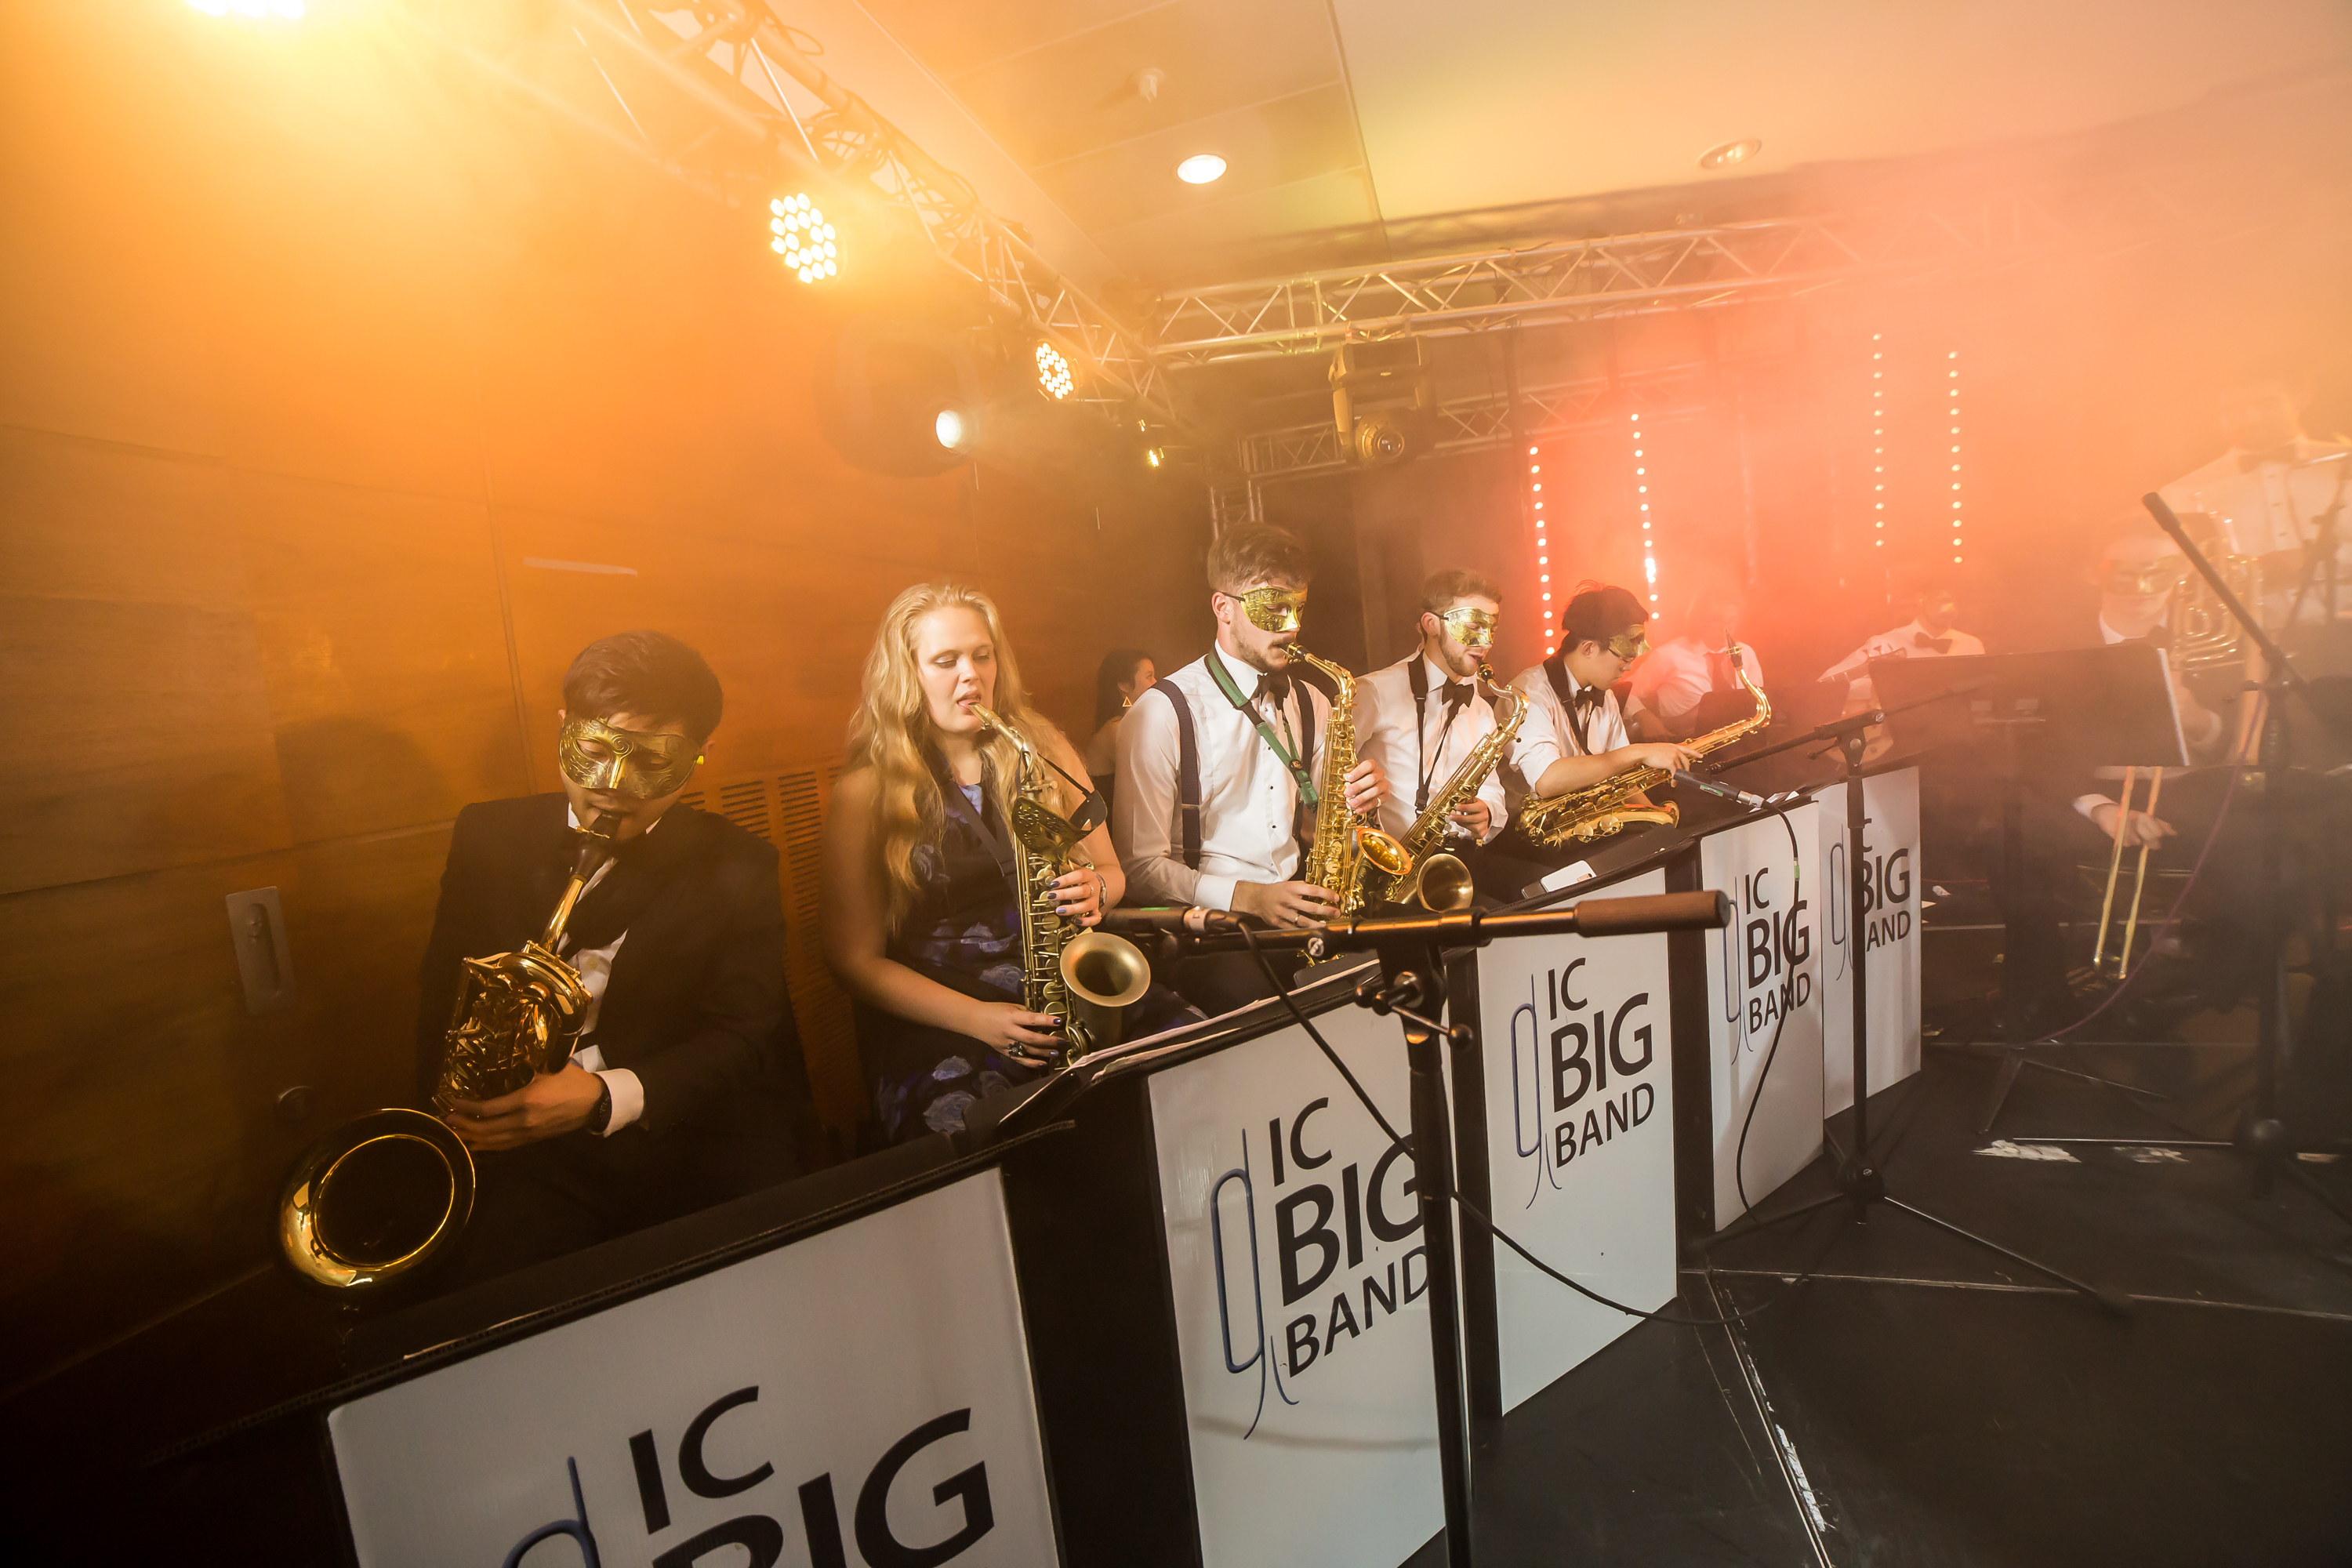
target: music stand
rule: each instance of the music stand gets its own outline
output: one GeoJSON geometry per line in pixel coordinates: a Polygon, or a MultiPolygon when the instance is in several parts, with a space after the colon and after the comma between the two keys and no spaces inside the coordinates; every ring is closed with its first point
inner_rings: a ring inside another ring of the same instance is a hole
{"type": "MultiPolygon", "coordinates": [[[[1748,1227],[1775,1224],[1839,1204],[1851,1204],[1853,1222],[1866,1225],[1872,1206],[1883,1204],[1963,1240],[2063,1283],[2114,1314],[2128,1313],[2126,1300],[1964,1228],[1888,1193],[1883,1173],[1870,1158],[1868,1125],[1870,1003],[1867,982],[1867,941],[1853,942],[1853,1148],[1840,1161],[1835,1178],[1840,1191],[1758,1221],[1748,1227]]],[[[1871,874],[1864,850],[1865,817],[1863,757],[1868,744],[1868,729],[1885,721],[1892,710],[1882,707],[1821,726],[1810,734],[1722,763],[1709,771],[1723,771],[1776,752],[1823,740],[1834,743],[1843,757],[1849,908],[1857,911],[1866,907],[1871,874]]],[[[1938,659],[1927,679],[1940,689],[1914,696],[1895,706],[1915,711],[1953,707],[1943,699],[1979,695],[1966,678],[1954,681],[1949,666],[1979,661],[1938,659]]],[[[1743,1231],[1735,1226],[1719,1232],[1701,1246],[1710,1247],[1743,1231]]],[[[1873,663],[1891,666],[1909,661],[1885,660],[1873,663]]]]}
{"type": "Polygon", "coordinates": [[[1940,746],[1949,756],[1990,758],[2001,793],[2001,868],[2011,888],[2004,905],[2004,972],[2001,986],[2001,1040],[1976,1044],[1999,1047],[2002,1061],[1979,1130],[1989,1135],[2021,1071],[2029,1067],[2093,1081],[2122,1091],[2147,1094],[2147,1090],[2035,1059],[2026,1054],[2033,997],[2019,981],[2021,959],[2035,938],[2014,890],[2027,866],[2023,839],[2023,787],[2028,774],[2087,774],[2099,766],[2181,767],[2188,760],[2166,654],[2151,645],[2135,642],[2043,654],[1872,661],[1872,679],[1897,705],[1957,680],[1979,686],[1965,704],[1934,704],[1907,709],[1893,721],[1899,742],[1914,748],[1940,746]]]}

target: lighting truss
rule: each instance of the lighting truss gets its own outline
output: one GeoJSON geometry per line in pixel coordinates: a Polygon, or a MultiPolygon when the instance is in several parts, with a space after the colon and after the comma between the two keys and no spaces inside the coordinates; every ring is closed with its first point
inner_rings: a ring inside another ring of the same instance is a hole
{"type": "MultiPolygon", "coordinates": [[[[1626,412],[1638,412],[1654,420],[1697,415],[1711,404],[1725,370],[1714,362],[1695,362],[1623,376],[1583,378],[1520,389],[1519,427],[1515,431],[1508,397],[1499,393],[1441,402],[1433,411],[1436,437],[1426,450],[1448,454],[1505,445],[1523,437],[1530,440],[1609,427],[1626,412]]],[[[1253,486],[1344,471],[1358,466],[1332,420],[1248,434],[1240,442],[1242,470],[1253,486]]]]}
{"type": "Polygon", "coordinates": [[[1154,352],[1167,368],[1324,353],[1340,344],[1717,307],[1796,294],[1866,276],[1876,283],[1983,273],[2059,252],[2093,255],[2177,240],[2188,226],[2213,238],[2229,226],[2228,207],[2251,226],[2283,216],[2237,166],[2215,166],[2089,189],[1995,192],[1963,200],[1553,242],[1340,268],[1165,293],[1154,302],[1150,331],[1154,352]]]}
{"type": "MultiPolygon", "coordinates": [[[[868,193],[908,217],[945,263],[979,284],[1030,331],[1054,344],[1079,371],[1071,402],[1097,405],[1102,412],[1181,426],[1157,361],[1118,321],[1036,254],[1015,226],[989,212],[967,180],[947,169],[815,63],[816,41],[783,26],[760,0],[681,5],[657,0],[565,0],[565,9],[592,55],[606,47],[623,50],[719,120],[696,138],[698,144],[723,127],[756,140],[772,160],[816,171],[868,193]],[[787,79],[818,106],[805,115],[795,109],[787,79]]],[[[641,138],[646,125],[599,62],[598,69],[641,138]]]]}

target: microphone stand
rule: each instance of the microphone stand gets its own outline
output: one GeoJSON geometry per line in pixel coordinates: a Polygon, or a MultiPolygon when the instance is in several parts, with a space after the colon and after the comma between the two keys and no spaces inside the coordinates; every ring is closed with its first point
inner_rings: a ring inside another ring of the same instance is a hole
{"type": "Polygon", "coordinates": [[[2311,685],[2189,534],[2179,518],[2158,493],[2144,495],[2143,504],[2208,584],[2267,663],[2268,679],[2247,686],[2264,694],[2257,763],[2263,784],[2260,864],[2264,897],[2258,919],[2262,957],[2253,1099],[2233,1132],[2232,1142],[2252,1165],[2252,1195],[2266,1196],[2278,1173],[2287,1173],[2340,1217],[2352,1218],[2326,1191],[2291,1162],[2296,1144],[2278,1112],[2279,1078],[2294,1056],[2288,994],[2288,903],[2284,885],[2288,834],[2286,792],[2290,776],[2289,741],[2284,699],[2290,692],[2303,696],[2322,725],[2330,723],[2323,708],[2309,702],[2311,685]]]}
{"type": "Polygon", "coordinates": [[[1852,1025],[1853,1122],[1852,1152],[1840,1159],[1834,1173],[1839,1191],[1737,1229],[1727,1228],[1700,1244],[1705,1251],[1734,1236],[1841,1204],[1850,1204],[1853,1223],[1867,1225],[1872,1205],[1884,1204],[1972,1245],[2057,1280],[2110,1311],[2122,1316],[2129,1310],[2126,1300],[1966,1229],[1888,1193],[1883,1173],[1870,1156],[1868,1122],[1870,1005],[1867,983],[1867,926],[1864,916],[1870,877],[1864,850],[1865,817],[1862,758],[1868,742],[1865,731],[1890,713],[1950,699],[1988,686],[1987,680],[1956,686],[1892,710],[1874,710],[1823,724],[1806,735],[1715,765],[1714,772],[1822,740],[1837,745],[1844,761],[1845,834],[1848,845],[1849,940],[1852,944],[1852,1025]]]}
{"type": "Polygon", "coordinates": [[[1481,945],[1501,935],[1580,934],[1587,938],[1722,928],[1732,919],[1729,900],[1718,890],[1590,900],[1564,910],[1412,913],[1354,919],[1328,927],[1290,931],[1165,933],[1162,940],[1203,952],[1233,951],[1254,942],[1260,950],[1299,948],[1316,961],[1341,952],[1376,952],[1382,973],[1358,986],[1354,1002],[1402,1023],[1411,1083],[1409,1131],[1422,1231],[1428,1254],[1430,1320],[1448,1568],[1470,1568],[1474,1561],[1466,1388],[1462,1355],[1457,1269],[1450,1200],[1454,1191],[1453,1131],[1440,1041],[1459,1050],[1475,1047],[1476,1032],[1467,1026],[1442,1024],[1447,1000],[1443,949],[1481,945]]]}

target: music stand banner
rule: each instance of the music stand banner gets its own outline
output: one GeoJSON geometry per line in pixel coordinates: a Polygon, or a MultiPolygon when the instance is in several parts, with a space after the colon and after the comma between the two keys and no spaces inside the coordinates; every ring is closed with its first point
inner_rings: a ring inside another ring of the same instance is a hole
{"type": "Polygon", "coordinates": [[[1874,1094],[1919,1071],[1921,1064],[1920,996],[1922,950],[1918,770],[1910,767],[1864,780],[1868,888],[1861,921],[1853,921],[1843,783],[1817,794],[1822,910],[1821,985],[1824,1035],[1823,1114],[1848,1110],[1853,1100],[1852,941],[1859,929],[1868,944],[1870,1082],[1874,1094]]]}
{"type": "MultiPolygon", "coordinates": [[[[1444,1526],[1433,1403],[1426,1265],[1407,1148],[1391,1143],[1305,1033],[1295,1025],[1156,1072],[1150,1080],[1151,1115],[1203,1568],[1395,1568],[1444,1526]]],[[[1395,1021],[1345,1004],[1320,1013],[1316,1025],[1396,1128],[1405,1127],[1409,1099],[1405,1052],[1395,1021]]]]}
{"type": "MultiPolygon", "coordinates": [[[[1604,1296],[1647,1309],[1665,1304],[1677,1291],[1668,939],[1664,934],[1590,940],[1572,935],[1498,939],[1475,953],[1489,1214],[1496,1225],[1551,1265],[1604,1296]]],[[[1512,1410],[1632,1328],[1639,1321],[1589,1300],[1540,1274],[1507,1247],[1492,1248],[1494,1322],[1502,1411],[1512,1410]]],[[[1654,869],[1606,889],[1607,898],[1665,892],[1665,873],[1654,869]]]]}
{"type": "Polygon", "coordinates": [[[816,1564],[905,1563],[1023,1568],[1059,1561],[1001,1181],[993,1168],[780,1247],[483,1352],[336,1407],[326,1420],[358,1563],[365,1566],[586,1562],[605,1568],[682,1568],[723,1561],[816,1564]]]}
{"type": "Polygon", "coordinates": [[[1736,907],[1732,924],[1706,936],[1711,1139],[1714,1164],[1713,1222],[1720,1229],[1744,1213],[1740,1184],[1751,1201],[1759,1200],[1808,1164],[1822,1149],[1823,1016],[1821,990],[1821,804],[1710,834],[1700,841],[1700,886],[1725,891],[1736,907]]]}

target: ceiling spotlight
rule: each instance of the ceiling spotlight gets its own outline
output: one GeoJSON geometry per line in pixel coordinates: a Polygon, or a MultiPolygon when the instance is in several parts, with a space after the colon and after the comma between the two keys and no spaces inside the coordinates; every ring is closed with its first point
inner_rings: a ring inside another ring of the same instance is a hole
{"type": "Polygon", "coordinates": [[[1698,164],[1702,169],[1712,170],[1724,168],[1746,162],[1759,153],[1762,145],[1759,138],[1745,138],[1718,145],[1706,151],[1698,158],[1698,164]]]}
{"type": "Polygon", "coordinates": [[[839,255],[836,231],[814,206],[808,195],[800,194],[771,201],[771,247],[803,283],[814,283],[838,275],[839,255]]]}
{"type": "Polygon", "coordinates": [[[964,419],[954,409],[943,409],[937,415],[934,424],[934,430],[937,440],[942,447],[953,450],[961,447],[965,437],[964,419]]]}
{"type": "Polygon", "coordinates": [[[1201,153],[1186,158],[1176,167],[1177,177],[1187,184],[1205,184],[1219,179],[1227,170],[1227,162],[1222,156],[1213,153],[1201,153]]]}
{"type": "Polygon", "coordinates": [[[1164,453],[1162,448],[1153,447],[1147,450],[1145,455],[1147,466],[1155,469],[1163,466],[1164,453]]]}
{"type": "Polygon", "coordinates": [[[1040,386],[1047,397],[1057,402],[1069,396],[1074,389],[1074,381],[1070,366],[1065,356],[1049,343],[1040,342],[1036,346],[1034,355],[1040,386]]]}

